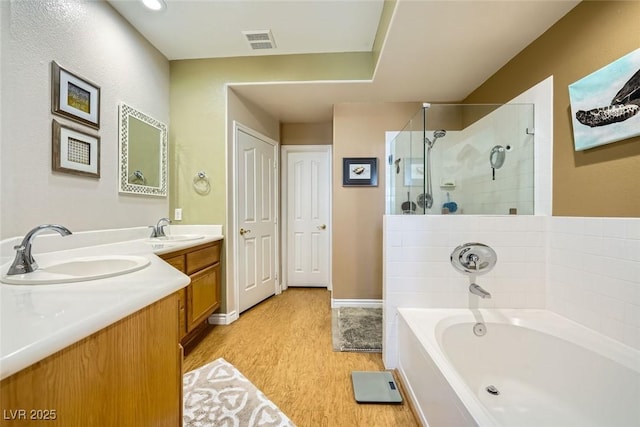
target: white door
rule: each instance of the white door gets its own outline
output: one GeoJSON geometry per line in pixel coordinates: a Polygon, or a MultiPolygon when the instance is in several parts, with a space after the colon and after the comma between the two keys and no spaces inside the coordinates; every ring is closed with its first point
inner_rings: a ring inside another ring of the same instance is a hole
{"type": "Polygon", "coordinates": [[[238,247],[237,260],[238,272],[239,312],[246,310],[272,295],[276,292],[277,280],[278,251],[277,232],[277,169],[276,161],[277,145],[237,128],[236,135],[237,147],[237,213],[238,247]]]}
{"type": "Polygon", "coordinates": [[[286,286],[306,286],[329,287],[330,245],[330,147],[320,151],[302,152],[286,152],[286,245],[286,286]]]}

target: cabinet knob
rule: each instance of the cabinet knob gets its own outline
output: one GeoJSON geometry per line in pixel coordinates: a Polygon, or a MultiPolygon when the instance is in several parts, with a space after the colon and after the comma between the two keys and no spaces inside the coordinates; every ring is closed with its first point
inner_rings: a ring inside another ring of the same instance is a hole
{"type": "Polygon", "coordinates": [[[239,231],[242,236],[251,232],[251,230],[242,228],[241,227],[240,231],[239,231]]]}

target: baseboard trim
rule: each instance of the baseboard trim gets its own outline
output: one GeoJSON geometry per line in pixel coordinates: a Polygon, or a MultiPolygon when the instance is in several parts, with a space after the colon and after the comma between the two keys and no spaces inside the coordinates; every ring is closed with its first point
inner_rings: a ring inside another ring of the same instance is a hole
{"type": "Polygon", "coordinates": [[[235,310],[229,313],[215,313],[211,315],[208,319],[208,323],[212,325],[228,325],[232,323],[240,317],[235,310]]]}
{"type": "Polygon", "coordinates": [[[383,301],[379,299],[337,299],[331,298],[331,308],[346,307],[351,307],[374,308],[383,308],[383,301]]]}

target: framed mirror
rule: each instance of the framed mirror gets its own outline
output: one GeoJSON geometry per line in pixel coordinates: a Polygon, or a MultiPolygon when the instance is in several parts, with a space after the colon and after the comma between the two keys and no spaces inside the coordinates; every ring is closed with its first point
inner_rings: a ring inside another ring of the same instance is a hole
{"type": "Polygon", "coordinates": [[[120,168],[119,191],[123,193],[130,193],[154,196],[167,196],[167,158],[168,154],[167,129],[165,124],[139,111],[128,105],[121,103],[119,107],[119,124],[120,168]]]}

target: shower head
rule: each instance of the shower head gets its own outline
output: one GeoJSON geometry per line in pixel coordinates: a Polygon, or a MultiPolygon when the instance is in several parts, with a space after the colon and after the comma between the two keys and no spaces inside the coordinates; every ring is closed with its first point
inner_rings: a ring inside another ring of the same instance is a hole
{"type": "Polygon", "coordinates": [[[429,140],[426,136],[425,138],[425,142],[427,145],[429,149],[433,147],[437,139],[440,138],[444,137],[446,135],[446,131],[444,130],[435,130],[433,134],[433,140],[429,140]]]}
{"type": "Polygon", "coordinates": [[[435,130],[433,136],[434,134],[434,140],[438,138],[444,137],[446,135],[446,131],[444,130],[435,130]]]}

